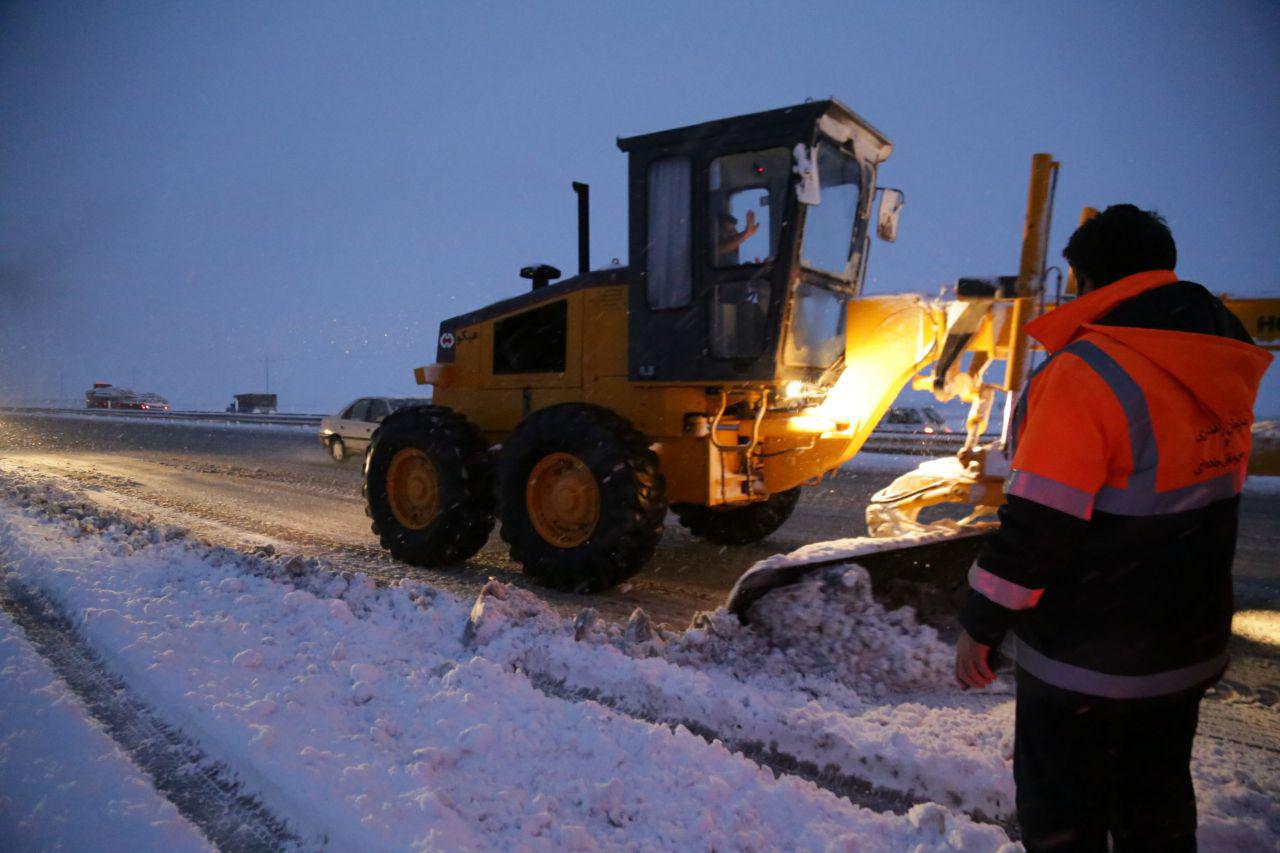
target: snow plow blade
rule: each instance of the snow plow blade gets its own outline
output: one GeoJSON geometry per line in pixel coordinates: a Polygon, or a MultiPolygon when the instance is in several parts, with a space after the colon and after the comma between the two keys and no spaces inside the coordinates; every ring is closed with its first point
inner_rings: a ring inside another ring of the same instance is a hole
{"type": "Polygon", "coordinates": [[[791,554],[771,557],[753,566],[739,578],[730,592],[725,608],[747,624],[747,613],[754,603],[773,590],[794,584],[813,572],[840,565],[855,563],[868,570],[873,580],[889,577],[915,580],[942,577],[962,578],[995,529],[985,527],[916,534],[893,538],[871,538],[848,540],[847,548],[835,543],[807,547],[791,554]]]}

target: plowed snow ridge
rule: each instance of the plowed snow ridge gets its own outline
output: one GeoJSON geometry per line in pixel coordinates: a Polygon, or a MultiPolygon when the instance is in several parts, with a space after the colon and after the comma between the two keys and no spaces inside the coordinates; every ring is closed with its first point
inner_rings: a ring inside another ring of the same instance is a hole
{"type": "MultiPolygon", "coordinates": [[[[104,517],[93,505],[46,485],[8,480],[0,524],[0,558],[15,580],[41,591],[72,619],[85,642],[162,716],[196,739],[302,835],[362,849],[591,846],[643,849],[681,847],[825,849],[832,842],[857,839],[860,849],[997,849],[1007,838],[998,826],[975,823],[963,810],[1008,821],[1012,787],[1008,767],[1010,705],[1008,696],[961,696],[945,683],[945,646],[901,610],[888,615],[867,597],[852,596],[835,635],[814,643],[807,615],[821,600],[798,602],[799,643],[739,630],[719,613],[685,634],[653,634],[641,618],[626,627],[566,622],[529,593],[495,584],[485,591],[469,624],[469,604],[414,581],[379,589],[364,576],[334,572],[315,561],[236,553],[187,540],[179,531],[132,519],[104,517]],[[901,815],[866,810],[791,775],[779,776],[688,731],[643,721],[690,721],[732,743],[759,743],[797,760],[920,802],[901,815]],[[581,695],[604,696],[626,716],[590,701],[566,701],[535,690],[530,675],[581,695]]],[[[1218,787],[1202,794],[1202,845],[1213,850],[1216,840],[1265,842],[1277,836],[1276,772],[1218,745],[1202,764],[1218,787]]],[[[855,571],[841,580],[857,591],[855,571]]]]}

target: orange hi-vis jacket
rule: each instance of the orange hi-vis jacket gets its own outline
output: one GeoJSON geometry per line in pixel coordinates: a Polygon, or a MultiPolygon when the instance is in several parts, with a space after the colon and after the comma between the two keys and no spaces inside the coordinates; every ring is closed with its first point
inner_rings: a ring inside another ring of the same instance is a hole
{"type": "Polygon", "coordinates": [[[1140,273],[1098,289],[1031,322],[1026,329],[1051,355],[1031,377],[1014,413],[1014,446],[1001,529],[970,571],[971,595],[960,620],[973,638],[993,646],[1013,627],[1019,670],[1057,688],[1118,700],[1164,696],[1213,682],[1225,668],[1232,610],[1231,578],[1239,500],[1250,450],[1253,403],[1270,355],[1252,344],[1244,329],[1207,290],[1166,270],[1140,273]]]}

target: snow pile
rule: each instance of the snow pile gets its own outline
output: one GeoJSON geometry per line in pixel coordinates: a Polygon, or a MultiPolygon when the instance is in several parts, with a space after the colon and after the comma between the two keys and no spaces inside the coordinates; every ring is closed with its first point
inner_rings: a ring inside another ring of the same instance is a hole
{"type": "Polygon", "coordinates": [[[1256,755],[1232,743],[1198,737],[1193,752],[1192,767],[1198,803],[1199,823],[1197,837],[1201,849],[1211,851],[1253,851],[1274,850],[1280,835],[1280,802],[1276,799],[1280,788],[1280,764],[1273,756],[1260,765],[1256,755]]]}
{"type": "Polygon", "coordinates": [[[1007,817],[1013,810],[1013,789],[1010,769],[1012,704],[927,707],[917,702],[880,706],[864,699],[908,687],[937,701],[941,687],[950,691],[951,653],[930,627],[916,625],[910,609],[887,612],[869,596],[869,578],[860,567],[847,567],[762,600],[769,624],[744,626],[725,610],[700,615],[693,628],[681,634],[652,627],[640,610],[623,626],[600,622],[589,609],[569,624],[533,594],[490,581],[474,609],[484,613],[483,627],[468,632],[483,639],[483,656],[524,672],[558,694],[592,699],[642,719],[694,728],[764,760],[808,765],[811,773],[897,792],[899,804],[929,799],[988,817],[1007,817]]]}
{"type": "Polygon", "coordinates": [[[118,556],[128,556],[134,549],[167,541],[183,539],[189,532],[180,526],[155,523],[153,519],[119,514],[103,515],[97,506],[47,480],[18,480],[8,476],[0,476],[0,497],[20,508],[31,511],[42,517],[61,521],[66,534],[76,539],[83,536],[102,536],[114,545],[112,552],[118,556]]]}
{"type": "Polygon", "coordinates": [[[536,634],[561,632],[564,628],[563,621],[545,602],[533,593],[500,582],[491,578],[481,590],[471,610],[463,635],[464,641],[472,645],[482,646],[492,641],[499,633],[516,628],[526,628],[536,634]]]}
{"type": "Polygon", "coordinates": [[[753,677],[792,678],[801,682],[837,682],[864,697],[884,697],[885,693],[950,688],[954,650],[938,640],[934,628],[918,624],[910,607],[887,611],[872,596],[870,575],[861,566],[845,565],[817,572],[790,586],[775,590],[753,606],[750,626],[742,626],[738,619],[722,610],[714,614],[701,614],[693,629],[668,647],[667,658],[685,664],[712,663],[746,680],[753,677]]]}
{"type": "MultiPolygon", "coordinates": [[[[9,569],[5,580],[42,591],[74,620],[81,635],[134,691],[236,773],[245,786],[312,843],[342,849],[507,849],[827,848],[992,850],[1006,842],[1004,833],[934,803],[919,803],[902,815],[871,812],[789,774],[781,777],[679,726],[655,725],[586,701],[568,701],[538,689],[507,653],[549,648],[584,677],[600,674],[601,659],[631,667],[618,672],[640,682],[680,670],[658,658],[633,658],[606,644],[576,642],[568,622],[551,626],[525,596],[491,589],[474,621],[464,604],[413,582],[380,589],[360,575],[337,575],[305,561],[270,554],[246,555],[148,535],[146,529],[106,517],[44,519],[62,498],[47,489],[26,490],[27,512],[0,515],[0,562],[9,569]],[[87,524],[99,534],[65,535],[87,524]]],[[[689,670],[711,705],[732,681],[689,670]]]]}

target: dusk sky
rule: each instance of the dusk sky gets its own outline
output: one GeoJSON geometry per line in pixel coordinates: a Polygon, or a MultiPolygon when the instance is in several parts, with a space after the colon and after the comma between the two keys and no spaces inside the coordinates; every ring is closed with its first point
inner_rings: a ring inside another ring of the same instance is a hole
{"type": "MultiPolygon", "coordinates": [[[[1179,274],[1219,292],[1280,295],[1280,2],[1226,0],[1212,3],[1000,2],[615,3],[11,2],[0,4],[0,401],[77,400],[98,379],[163,394],[178,408],[221,408],[237,393],[271,387],[286,411],[330,412],[359,394],[419,394],[411,369],[433,361],[439,320],[525,290],[518,268],[536,261],[576,269],[575,179],[592,185],[593,264],[626,259],[626,161],[615,138],[835,96],[882,130],[896,146],[879,179],[907,194],[899,241],[872,245],[868,292],[932,292],[962,276],[1016,272],[1030,157],[1051,151],[1062,163],[1051,248],[1054,263],[1085,204],[1135,203],[1167,217],[1179,245],[1179,274]]],[[[1271,370],[1260,412],[1280,412],[1277,370],[1271,370]]]]}

